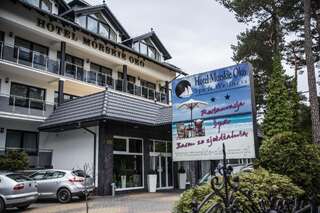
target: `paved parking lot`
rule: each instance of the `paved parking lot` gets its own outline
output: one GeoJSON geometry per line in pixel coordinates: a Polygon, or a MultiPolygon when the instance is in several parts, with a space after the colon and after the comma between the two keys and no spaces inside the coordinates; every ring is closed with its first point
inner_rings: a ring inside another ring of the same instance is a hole
{"type": "MultiPolygon", "coordinates": [[[[175,201],[179,199],[179,194],[174,192],[158,192],[156,193],[140,193],[123,195],[119,195],[114,198],[110,196],[100,197],[93,197],[89,199],[89,213],[152,213],[171,213],[172,208],[175,201]]],[[[85,213],[85,202],[77,200],[75,200],[71,203],[65,204],[59,204],[53,201],[44,201],[34,204],[24,212],[31,213],[85,213]]],[[[11,213],[20,212],[16,209],[12,209],[7,212],[11,213]]]]}

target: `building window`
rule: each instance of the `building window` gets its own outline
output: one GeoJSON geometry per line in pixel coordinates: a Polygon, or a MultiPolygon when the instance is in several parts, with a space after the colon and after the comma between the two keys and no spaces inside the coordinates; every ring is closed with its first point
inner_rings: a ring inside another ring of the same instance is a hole
{"type": "MultiPolygon", "coordinates": [[[[67,54],[65,56],[65,75],[72,78],[83,81],[84,80],[85,80],[83,65],[84,64],[84,60],[75,56],[74,56],[67,54]]],[[[59,58],[61,58],[61,54],[59,51],[57,54],[58,59],[59,58]]]]}
{"type": "Polygon", "coordinates": [[[132,138],[118,137],[114,137],[113,142],[114,153],[113,160],[114,164],[113,169],[113,180],[116,184],[117,189],[143,188],[143,173],[144,175],[143,166],[143,139],[132,138]]]}
{"type": "Polygon", "coordinates": [[[30,108],[37,109],[45,110],[45,99],[46,93],[45,89],[40,88],[21,84],[12,82],[11,84],[10,95],[10,102],[9,100],[10,105],[11,105],[30,108]]]}
{"type": "Polygon", "coordinates": [[[15,57],[19,57],[19,62],[31,66],[29,65],[33,64],[35,68],[42,68],[46,66],[46,64],[48,53],[48,48],[42,45],[23,39],[19,37],[15,37],[15,45],[17,49],[15,52],[15,57]]]}
{"type": "Polygon", "coordinates": [[[149,57],[158,61],[161,61],[161,56],[158,50],[149,42],[138,41],[133,44],[133,49],[134,49],[142,54],[143,54],[149,57]]]}
{"type": "Polygon", "coordinates": [[[104,18],[99,14],[93,14],[89,15],[79,16],[77,19],[77,23],[81,26],[87,29],[92,32],[99,34],[111,40],[116,42],[117,40],[117,35],[115,31],[111,28],[109,24],[101,20],[104,18]]]}
{"type": "Polygon", "coordinates": [[[91,63],[90,66],[90,71],[94,71],[88,73],[88,81],[92,83],[96,83],[101,86],[105,86],[107,85],[113,88],[113,82],[112,73],[112,69],[97,64],[91,63]]]}
{"type": "Polygon", "coordinates": [[[142,96],[149,99],[154,100],[155,98],[156,83],[155,85],[154,83],[144,80],[143,81],[141,78],[140,83],[142,87],[141,92],[142,92],[142,96]]]}
{"type": "Polygon", "coordinates": [[[41,0],[40,3],[41,1],[40,8],[48,12],[51,12],[52,10],[52,3],[48,0],[41,0]]]}
{"type": "MultiPolygon", "coordinates": [[[[64,97],[64,102],[65,102],[79,98],[79,96],[72,95],[65,93],[63,93],[64,97]]],[[[58,103],[58,91],[55,91],[54,96],[54,102],[57,103],[58,103]]]]}
{"type": "Polygon", "coordinates": [[[29,154],[37,154],[38,150],[38,133],[36,132],[31,132],[16,130],[9,130],[8,128],[6,135],[6,149],[7,151],[12,150],[23,150],[29,154]]]}
{"type": "Polygon", "coordinates": [[[52,9],[52,2],[49,0],[23,0],[30,4],[37,7],[42,9],[46,11],[51,13],[52,9]]]}

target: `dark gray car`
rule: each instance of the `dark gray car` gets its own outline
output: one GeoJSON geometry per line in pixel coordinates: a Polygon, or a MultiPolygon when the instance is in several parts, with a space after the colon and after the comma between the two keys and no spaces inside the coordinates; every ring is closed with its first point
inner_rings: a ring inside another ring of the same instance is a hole
{"type": "Polygon", "coordinates": [[[94,184],[93,179],[89,176],[84,174],[83,170],[68,171],[70,170],[57,170],[52,169],[48,170],[41,170],[34,173],[29,177],[36,181],[38,185],[39,199],[46,198],[55,198],[61,203],[66,203],[70,202],[73,196],[77,196],[84,200],[85,196],[85,193],[91,193],[94,189],[94,184]]]}
{"type": "Polygon", "coordinates": [[[37,200],[38,196],[37,186],[36,182],[29,178],[23,175],[16,173],[1,172],[0,175],[0,213],[4,212],[6,208],[16,207],[22,210],[26,209],[31,204],[37,200]]]}

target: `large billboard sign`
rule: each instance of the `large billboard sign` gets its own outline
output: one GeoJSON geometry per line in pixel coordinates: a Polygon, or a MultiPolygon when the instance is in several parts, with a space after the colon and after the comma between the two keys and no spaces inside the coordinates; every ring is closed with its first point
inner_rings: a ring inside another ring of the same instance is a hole
{"type": "Polygon", "coordinates": [[[255,158],[255,114],[251,67],[251,64],[241,64],[233,66],[189,76],[174,80],[172,84],[172,95],[173,121],[172,125],[173,149],[173,161],[216,160],[222,159],[222,144],[225,143],[226,149],[226,154],[228,159],[255,158]]]}

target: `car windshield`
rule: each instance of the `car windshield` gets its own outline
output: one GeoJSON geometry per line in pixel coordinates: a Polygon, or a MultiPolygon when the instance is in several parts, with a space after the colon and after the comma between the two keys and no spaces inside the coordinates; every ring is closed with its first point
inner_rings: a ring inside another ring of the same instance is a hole
{"type": "Polygon", "coordinates": [[[81,177],[85,177],[88,178],[91,176],[84,174],[86,173],[82,170],[76,170],[72,172],[75,176],[81,177]]]}
{"type": "Polygon", "coordinates": [[[7,176],[7,177],[17,182],[20,182],[31,181],[31,179],[23,175],[19,174],[9,174],[5,176],[7,176]]]}

